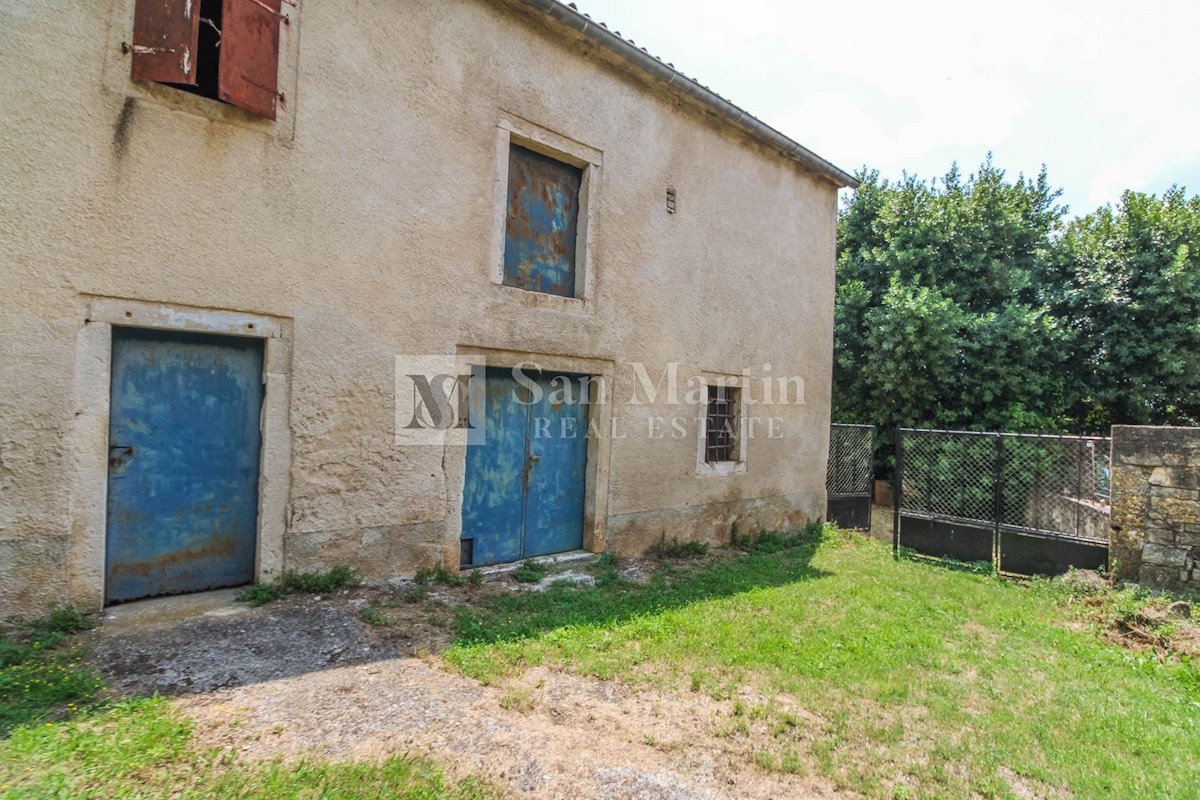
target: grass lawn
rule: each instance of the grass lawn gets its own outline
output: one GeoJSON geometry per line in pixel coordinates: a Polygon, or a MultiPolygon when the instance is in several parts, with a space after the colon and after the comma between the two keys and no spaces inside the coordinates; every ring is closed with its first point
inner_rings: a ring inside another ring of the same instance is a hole
{"type": "Polygon", "coordinates": [[[1078,797],[1182,798],[1200,796],[1200,671],[1185,659],[1135,653],[1105,642],[1060,582],[1023,583],[911,559],[894,560],[888,546],[856,535],[810,531],[807,536],[766,536],[737,558],[711,559],[692,566],[666,560],[646,587],[619,584],[612,562],[602,562],[596,588],[561,587],[492,599],[487,608],[467,607],[460,612],[457,641],[444,657],[467,675],[490,682],[540,663],[598,677],[708,693],[717,698],[762,697],[751,705],[735,700],[729,721],[714,736],[744,736],[766,729],[753,759],[762,769],[817,772],[845,787],[882,797],[1044,796],[1066,789],[1078,797]]]}
{"type": "Polygon", "coordinates": [[[7,798],[155,798],[284,800],[289,798],[349,800],[395,798],[402,800],[471,800],[492,796],[472,780],[450,785],[429,761],[400,757],[377,763],[329,763],[316,761],[243,765],[232,752],[194,747],[190,722],[179,717],[166,699],[143,699],[122,703],[104,713],[78,716],[70,722],[17,728],[0,746],[0,792],[7,798]]]}
{"type": "MultiPolygon", "coordinates": [[[[665,550],[645,585],[626,583],[610,556],[593,562],[596,586],[556,585],[543,592],[486,590],[448,574],[440,580],[460,586],[455,642],[443,655],[448,664],[483,682],[506,680],[539,663],[587,675],[713,696],[729,716],[714,723],[711,736],[735,738],[756,770],[815,774],[875,797],[1073,797],[1200,798],[1200,665],[1162,649],[1175,623],[1157,624],[1147,634],[1161,648],[1134,652],[1104,641],[1101,619],[1145,627],[1147,601],[1129,592],[1081,596],[1059,581],[1016,582],[960,567],[892,557],[889,547],[865,537],[817,528],[793,535],[767,534],[732,551],[665,550]]],[[[87,621],[65,608],[41,620],[6,627],[0,642],[0,797],[207,798],[483,798],[495,791],[476,781],[449,782],[432,762],[404,757],[373,763],[291,762],[253,763],[197,743],[191,725],[168,701],[153,698],[103,705],[99,682],[69,640],[87,621]]]]}
{"type": "Polygon", "coordinates": [[[276,800],[307,798],[431,800],[437,798],[472,800],[494,796],[485,786],[471,780],[450,784],[432,762],[406,757],[392,758],[380,763],[330,763],[312,760],[297,763],[245,764],[232,752],[199,747],[193,741],[191,722],[181,717],[166,699],[146,698],[105,705],[101,682],[82,659],[69,636],[89,626],[86,618],[68,608],[55,608],[46,617],[31,621],[14,621],[0,630],[0,738],[0,796],[4,798],[149,798],[170,797],[191,800],[230,798],[276,800]]]}
{"type": "Polygon", "coordinates": [[[43,618],[27,621],[15,618],[0,626],[0,736],[6,735],[13,727],[39,721],[47,715],[56,712],[66,716],[90,705],[101,687],[100,679],[84,664],[70,641],[70,635],[90,627],[89,621],[81,614],[69,608],[55,607],[43,618]]]}

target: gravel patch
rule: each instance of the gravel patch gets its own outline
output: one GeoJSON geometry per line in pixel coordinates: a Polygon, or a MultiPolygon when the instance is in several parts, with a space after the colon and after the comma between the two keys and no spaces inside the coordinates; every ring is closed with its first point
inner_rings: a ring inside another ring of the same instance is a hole
{"type": "Polygon", "coordinates": [[[395,657],[395,649],[370,641],[352,611],[338,604],[307,597],[254,609],[239,604],[206,611],[199,616],[164,620],[154,616],[99,629],[91,635],[90,648],[94,665],[109,678],[109,683],[118,693],[133,695],[176,695],[207,692],[224,687],[245,685],[309,673],[340,665],[395,657]]]}
{"type": "Polygon", "coordinates": [[[514,797],[543,798],[665,799],[804,798],[849,797],[819,779],[761,771],[748,760],[749,742],[719,738],[711,732],[730,716],[730,705],[698,694],[661,693],[540,669],[528,670],[516,684],[487,687],[441,668],[434,659],[398,658],[189,696],[179,703],[198,722],[198,738],[208,747],[231,748],[249,759],[293,758],[308,755],[334,759],[380,759],[394,754],[415,753],[431,756],[455,777],[482,776],[514,797]],[[504,708],[501,701],[515,685],[532,696],[532,707],[522,712],[504,708]]]}
{"type": "Polygon", "coordinates": [[[764,771],[753,764],[754,749],[773,745],[769,738],[727,735],[735,700],[718,701],[700,693],[666,692],[533,667],[506,684],[486,686],[447,669],[436,654],[447,644],[453,604],[466,598],[485,603],[494,592],[528,590],[490,582],[485,588],[432,587],[416,601],[403,599],[411,587],[350,590],[327,597],[296,596],[256,609],[232,602],[232,592],[164,599],[110,609],[104,625],[86,635],[93,661],[119,694],[176,696],[179,709],[194,719],[200,747],[230,748],[249,761],[311,757],[338,760],[374,760],[409,753],[430,756],[454,778],[482,777],[511,796],[538,800],[590,798],[609,800],[662,800],[849,797],[821,778],[764,771]],[[388,625],[364,625],[359,614],[368,606],[384,610],[388,625]]]}

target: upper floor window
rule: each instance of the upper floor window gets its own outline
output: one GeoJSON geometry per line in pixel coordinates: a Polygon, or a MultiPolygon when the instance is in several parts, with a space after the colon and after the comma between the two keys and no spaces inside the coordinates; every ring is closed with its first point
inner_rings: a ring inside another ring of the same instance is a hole
{"type": "Polygon", "coordinates": [[[132,43],[128,48],[132,54],[132,79],[175,85],[185,90],[240,107],[267,119],[275,120],[278,95],[278,73],[280,26],[287,19],[281,12],[281,0],[136,0],[132,43]]]}
{"type": "Polygon", "coordinates": [[[568,297],[577,297],[576,253],[579,223],[580,193],[583,177],[583,169],[511,143],[509,149],[508,185],[502,284],[527,290],[568,297]]]}

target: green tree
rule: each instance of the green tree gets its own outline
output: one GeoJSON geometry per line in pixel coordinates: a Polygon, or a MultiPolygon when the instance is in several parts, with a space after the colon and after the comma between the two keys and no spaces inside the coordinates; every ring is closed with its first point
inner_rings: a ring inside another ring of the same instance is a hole
{"type": "Polygon", "coordinates": [[[1055,203],[1061,193],[1050,188],[1044,168],[1037,178],[1011,180],[988,160],[964,181],[955,165],[942,179],[928,182],[907,175],[895,184],[881,179],[877,171],[860,173],[861,186],[846,203],[839,218],[835,327],[834,414],[837,420],[911,426],[1045,431],[1063,426],[1058,414],[1064,392],[1064,333],[1048,309],[1036,280],[1065,210],[1055,203]]]}
{"type": "Polygon", "coordinates": [[[1115,209],[1107,206],[1070,223],[1045,260],[1041,276],[1045,300],[1070,334],[1068,367],[1072,392],[1067,398],[1068,414],[1084,428],[1099,430],[1113,424],[1200,424],[1200,196],[1187,197],[1184,188],[1174,187],[1162,197],[1127,191],[1115,209]]]}

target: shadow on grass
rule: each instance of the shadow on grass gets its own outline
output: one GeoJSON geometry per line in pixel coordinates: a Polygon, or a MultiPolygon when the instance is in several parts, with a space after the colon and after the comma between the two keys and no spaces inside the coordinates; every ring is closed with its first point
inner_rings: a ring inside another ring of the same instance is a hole
{"type": "Polygon", "coordinates": [[[910,548],[901,546],[897,550],[896,555],[897,559],[938,566],[945,569],[979,575],[999,575],[993,564],[987,561],[966,562],[943,556],[926,555],[910,548]]]}
{"type": "Polygon", "coordinates": [[[541,592],[529,592],[491,597],[487,607],[467,606],[459,609],[453,644],[459,647],[525,640],[564,627],[608,625],[697,603],[730,596],[760,588],[774,587],[825,576],[825,572],[812,566],[811,560],[827,536],[841,535],[836,533],[825,533],[819,524],[794,533],[765,532],[751,541],[734,545],[741,551],[736,556],[690,564],[662,560],[645,585],[622,580],[613,559],[601,557],[595,567],[596,586],[554,585],[541,592]]]}
{"type": "MultiPolygon", "coordinates": [[[[70,712],[97,693],[103,675],[110,694],[120,696],[181,695],[286,678],[302,674],[392,658],[425,649],[440,652],[451,635],[454,645],[483,645],[521,640],[566,627],[610,624],[763,587],[777,586],[822,576],[809,562],[827,534],[817,526],[791,534],[767,533],[741,545],[742,552],[723,551],[702,559],[666,559],[650,562],[652,573],[644,584],[622,579],[615,558],[603,555],[591,564],[596,586],[555,585],[543,591],[486,590],[456,579],[438,590],[447,595],[433,608],[420,598],[394,607],[385,594],[366,595],[374,605],[385,605],[397,619],[384,628],[365,627],[357,607],[301,593],[251,612],[244,606],[233,606],[230,613],[196,615],[99,632],[83,643],[84,658],[65,648],[34,658],[25,651],[0,656],[0,708],[0,729],[70,712]],[[438,609],[454,613],[454,617],[429,621],[438,609]],[[394,627],[400,636],[388,636],[387,627],[394,627]]],[[[415,587],[424,598],[425,585],[415,587]]]]}
{"type": "Polygon", "coordinates": [[[47,616],[31,620],[11,616],[0,625],[0,738],[6,738],[15,727],[40,721],[50,714],[66,715],[91,704],[101,686],[100,679],[82,662],[69,637],[90,627],[90,622],[81,614],[70,607],[52,606],[47,616]]]}

